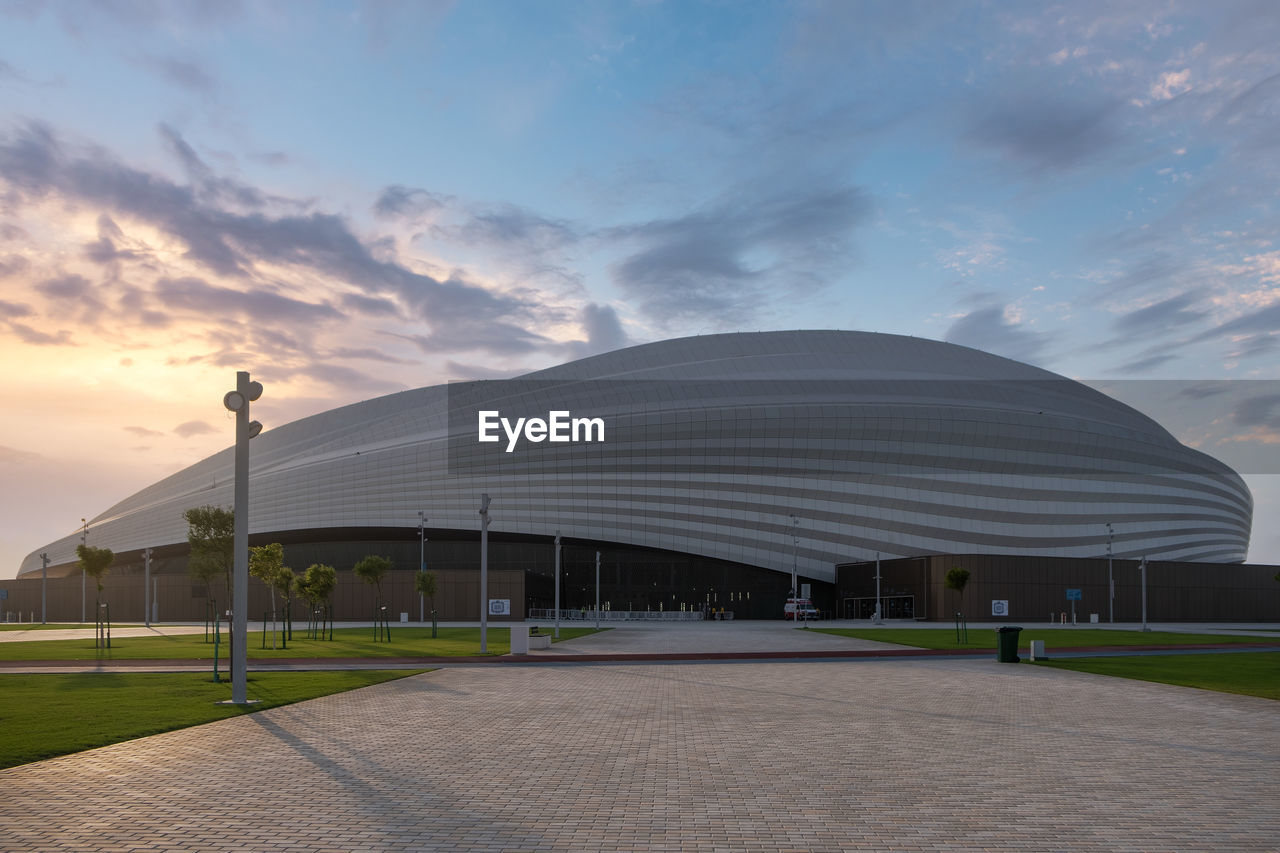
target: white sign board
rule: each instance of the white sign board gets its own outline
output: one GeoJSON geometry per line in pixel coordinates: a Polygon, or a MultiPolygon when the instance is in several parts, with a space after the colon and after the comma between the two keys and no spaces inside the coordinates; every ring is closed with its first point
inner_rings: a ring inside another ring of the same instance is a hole
{"type": "Polygon", "coordinates": [[[494,616],[509,616],[511,612],[510,603],[510,599],[489,599],[489,615],[494,616]]]}
{"type": "Polygon", "coordinates": [[[1009,604],[1008,600],[992,600],[991,605],[991,616],[1008,616],[1009,612],[1009,604]]]}

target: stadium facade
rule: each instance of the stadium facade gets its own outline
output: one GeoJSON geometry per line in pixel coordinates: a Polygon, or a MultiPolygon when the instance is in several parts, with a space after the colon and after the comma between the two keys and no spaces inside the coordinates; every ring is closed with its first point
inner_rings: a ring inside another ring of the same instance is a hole
{"type": "MultiPolygon", "coordinates": [[[[838,565],[946,554],[1016,555],[1033,558],[1096,558],[1107,550],[1110,522],[1114,557],[1206,564],[1240,563],[1248,550],[1253,500],[1243,480],[1222,462],[1181,444],[1152,419],[1080,383],[1031,366],[961,346],[895,335],[840,331],[791,331],[700,336],[631,347],[507,380],[457,383],[406,391],[319,414],[263,432],[251,442],[250,542],[282,541],[292,566],[325,561],[343,570],[369,552],[391,553],[399,569],[419,569],[419,512],[425,516],[426,563],[460,584],[475,574],[481,493],[492,496],[493,567],[527,576],[518,608],[548,605],[554,537],[566,543],[566,606],[582,606],[596,550],[605,554],[607,603],[614,610],[685,609],[709,603],[746,615],[778,615],[794,569],[803,581],[834,592],[838,565]]],[[[88,543],[117,551],[119,565],[137,565],[146,547],[173,573],[185,567],[187,507],[232,503],[232,452],[228,448],[129,497],[89,522],[88,543]]],[[[50,577],[74,573],[79,531],[32,552],[18,577],[40,576],[42,552],[50,557],[50,577]]]]}

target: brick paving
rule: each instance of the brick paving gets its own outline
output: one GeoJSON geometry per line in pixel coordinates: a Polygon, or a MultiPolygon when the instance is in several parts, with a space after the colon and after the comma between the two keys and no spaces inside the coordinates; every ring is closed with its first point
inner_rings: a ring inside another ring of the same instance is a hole
{"type": "Polygon", "coordinates": [[[0,850],[477,850],[1275,850],[1280,847],[1280,702],[989,661],[922,659],[813,662],[516,666],[455,668],[0,772],[0,850]]]}

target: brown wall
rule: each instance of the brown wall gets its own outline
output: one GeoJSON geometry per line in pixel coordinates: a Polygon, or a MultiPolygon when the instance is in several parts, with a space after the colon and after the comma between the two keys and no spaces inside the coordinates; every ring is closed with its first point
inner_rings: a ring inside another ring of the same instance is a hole
{"type": "MultiPolygon", "coordinates": [[[[1084,559],[990,555],[938,555],[881,562],[882,596],[897,593],[916,595],[916,617],[950,621],[960,603],[957,593],[945,588],[945,576],[953,566],[968,569],[971,575],[963,597],[963,611],[969,620],[1047,622],[1050,614],[1071,613],[1071,604],[1066,598],[1067,588],[1081,588],[1083,597],[1076,605],[1077,620],[1088,623],[1090,613],[1099,613],[1099,622],[1108,622],[1108,562],[1105,557],[1084,559]],[[991,600],[1009,600],[1009,616],[992,617],[991,600]]],[[[1150,562],[1147,569],[1147,621],[1280,621],[1280,585],[1274,578],[1279,567],[1263,565],[1150,562]]],[[[1116,559],[1114,565],[1116,622],[1139,622],[1142,617],[1141,597],[1142,581],[1138,560],[1116,559]]],[[[874,564],[846,564],[839,567],[838,597],[874,596],[874,564]]]]}
{"type": "MultiPolygon", "coordinates": [[[[203,621],[206,611],[205,587],[184,574],[153,573],[153,582],[158,585],[158,619],[162,621],[203,621]]],[[[439,621],[479,620],[479,573],[475,570],[443,570],[436,570],[438,593],[434,602],[439,621]]],[[[110,603],[111,619],[116,622],[144,621],[143,572],[125,571],[107,574],[101,599],[110,603]]],[[[342,621],[366,621],[373,618],[375,590],[349,572],[338,572],[338,583],[332,598],[335,619],[342,621]]],[[[0,580],[0,589],[8,590],[8,598],[0,603],[0,621],[6,618],[41,621],[41,578],[31,578],[0,580]]],[[[79,575],[47,579],[47,622],[79,622],[81,618],[81,580],[79,575]]],[[[404,611],[411,622],[419,619],[419,597],[413,586],[414,570],[390,570],[383,580],[383,594],[388,607],[388,618],[395,623],[404,611]]],[[[497,621],[519,621],[525,618],[524,571],[491,569],[488,574],[488,598],[511,600],[511,617],[490,617],[497,621]]],[[[258,620],[270,607],[270,594],[264,584],[251,578],[249,582],[249,618],[258,620]]],[[[92,622],[97,587],[91,578],[86,583],[85,617],[92,622]]],[[[221,584],[213,585],[219,610],[227,610],[226,594],[221,584]]],[[[295,601],[293,608],[294,619],[305,619],[305,602],[295,601]]],[[[429,602],[426,618],[430,620],[429,602]]]]}

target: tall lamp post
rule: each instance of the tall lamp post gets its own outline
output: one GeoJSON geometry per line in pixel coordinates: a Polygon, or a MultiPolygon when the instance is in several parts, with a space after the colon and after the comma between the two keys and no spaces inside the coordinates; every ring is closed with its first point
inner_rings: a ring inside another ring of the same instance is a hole
{"type": "MultiPolygon", "coordinates": [[[[419,519],[420,549],[420,573],[425,574],[426,569],[425,564],[425,524],[427,520],[422,510],[418,511],[419,519]]],[[[425,596],[420,592],[420,623],[425,623],[425,596]]]]}
{"type": "Polygon", "coordinates": [[[793,523],[793,568],[791,580],[791,595],[793,602],[793,622],[800,617],[798,615],[801,609],[798,582],[798,533],[799,519],[795,514],[791,514],[790,517],[793,523]]]}
{"type": "Polygon", "coordinates": [[[489,509],[491,501],[490,496],[486,493],[481,495],[481,506],[479,512],[481,519],[481,554],[480,577],[480,649],[481,655],[487,653],[487,615],[488,611],[487,590],[488,540],[488,529],[490,520],[489,509]]]}
{"type": "Polygon", "coordinates": [[[47,599],[46,595],[47,577],[47,569],[50,559],[45,551],[39,555],[42,562],[42,584],[41,589],[42,593],[41,597],[42,607],[42,624],[46,624],[47,618],[47,599]]]}
{"type": "Polygon", "coordinates": [[[1144,633],[1150,630],[1147,624],[1147,586],[1146,582],[1147,574],[1147,560],[1144,555],[1141,560],[1139,568],[1142,576],[1142,624],[1141,629],[1144,633]]]}
{"type": "Polygon", "coordinates": [[[151,613],[152,609],[151,592],[151,560],[153,553],[153,549],[147,548],[143,551],[144,563],[144,619],[145,627],[151,628],[151,613]]]}
{"type": "Polygon", "coordinates": [[[557,640],[560,636],[560,589],[561,555],[562,545],[560,531],[557,529],[555,539],[555,622],[554,635],[557,640]]]}
{"type": "MultiPolygon", "coordinates": [[[[86,623],[86,572],[82,566],[82,614],[81,623],[86,623]]],[[[87,520],[82,517],[82,527],[81,544],[87,548],[87,520]]]]}
{"type": "Polygon", "coordinates": [[[236,414],[236,434],[234,461],[233,610],[231,667],[232,671],[232,704],[246,704],[247,666],[248,503],[249,441],[261,432],[263,424],[249,419],[250,403],[260,398],[264,389],[261,383],[250,380],[249,371],[238,371],[236,389],[226,393],[223,399],[224,407],[236,414]]]}
{"type": "Polygon", "coordinates": [[[882,624],[881,601],[881,592],[880,553],[876,552],[876,595],[875,618],[875,624],[882,624]]]}
{"type": "Polygon", "coordinates": [[[1109,622],[1114,624],[1114,589],[1113,566],[1113,529],[1112,525],[1109,521],[1106,525],[1108,532],[1108,543],[1107,547],[1108,563],[1109,589],[1109,622]]]}

